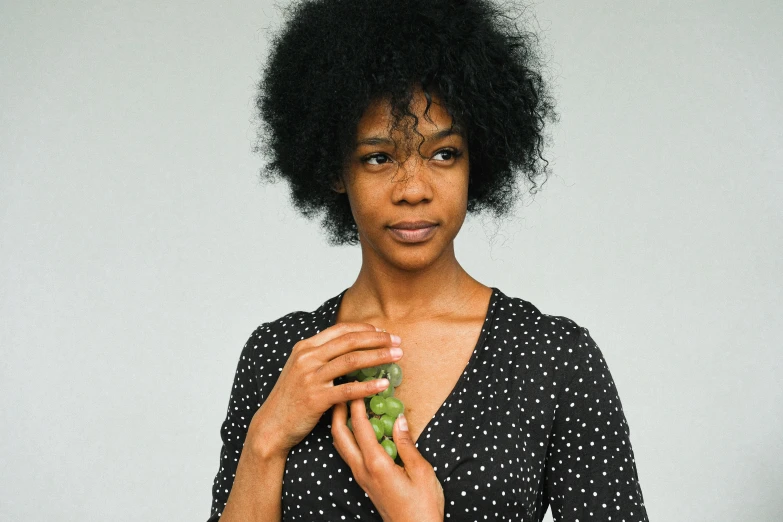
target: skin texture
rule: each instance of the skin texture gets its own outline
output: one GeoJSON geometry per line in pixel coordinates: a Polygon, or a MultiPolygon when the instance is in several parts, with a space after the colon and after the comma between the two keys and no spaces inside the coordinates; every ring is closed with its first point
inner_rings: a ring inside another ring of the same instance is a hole
{"type": "Polygon", "coordinates": [[[334,405],[348,400],[359,399],[377,393],[386,387],[386,380],[375,380],[364,383],[346,383],[335,386],[333,380],[354,370],[397,361],[402,356],[401,351],[392,351],[400,344],[389,333],[377,331],[373,325],[358,323],[340,323],[296,344],[271,392],[254,416],[248,431],[248,438],[258,453],[266,456],[285,455],[313,429],[322,415],[334,405]]]}
{"type": "Polygon", "coordinates": [[[452,127],[453,119],[434,96],[426,114],[427,101],[419,89],[410,108],[418,119],[417,134],[408,127],[390,129],[389,106],[381,99],[370,106],[359,122],[357,143],[372,137],[385,137],[394,141],[372,145],[358,145],[345,166],[342,179],[335,183],[334,190],[347,193],[360,238],[362,266],[355,282],[345,293],[338,315],[338,321],[358,314],[384,321],[382,327],[415,322],[438,318],[447,319],[475,303],[486,304],[489,289],[471,277],[458,263],[454,250],[454,239],[465,221],[469,183],[469,153],[466,140],[455,134],[421,144],[421,134],[425,138],[452,127]],[[437,223],[435,233],[427,241],[413,244],[400,242],[388,228],[396,222],[425,220],[437,223]]]}
{"type": "MultiPolygon", "coordinates": [[[[426,141],[416,150],[420,138],[409,129],[388,132],[391,116],[388,104],[379,101],[372,104],[358,124],[358,142],[376,136],[393,141],[376,145],[359,144],[350,159],[343,179],[336,184],[336,191],[347,193],[360,238],[364,264],[374,270],[386,265],[395,270],[413,272],[438,269],[432,262],[451,263],[454,257],[453,242],[465,219],[467,208],[469,169],[469,154],[466,140],[457,133],[430,141],[426,141]],[[422,220],[437,222],[438,226],[434,237],[425,243],[404,245],[394,238],[388,227],[396,222],[422,220]]],[[[426,121],[422,116],[427,101],[419,90],[414,99],[413,109],[419,117],[418,132],[426,136],[451,128],[452,120],[445,108],[434,98],[428,114],[433,122],[426,121]]]]}
{"type": "MultiPolygon", "coordinates": [[[[346,191],[354,208],[362,246],[363,263],[358,279],[343,297],[342,313],[360,306],[378,316],[384,324],[415,316],[417,320],[446,322],[472,302],[487,288],[470,277],[455,260],[453,241],[465,218],[468,186],[468,151],[463,139],[454,134],[419,146],[418,134],[391,128],[381,100],[366,112],[359,129],[361,138],[385,134],[393,142],[360,146],[346,167],[344,177],[333,189],[346,191]],[[421,219],[437,222],[436,233],[426,242],[410,244],[397,241],[387,228],[396,222],[421,219]]],[[[404,354],[400,348],[401,338],[370,323],[338,320],[337,324],[309,338],[296,343],[272,391],[252,419],[238,467],[238,473],[224,513],[225,520],[280,520],[280,487],[286,456],[313,428],[323,413],[333,407],[333,436],[336,449],[351,468],[357,483],[364,489],[385,521],[395,522],[443,520],[444,504],[443,491],[431,465],[420,455],[409,432],[395,422],[394,437],[404,467],[396,466],[377,442],[366,419],[362,422],[363,397],[374,395],[388,384],[384,382],[334,384],[334,379],[357,369],[398,361],[404,354]],[[348,401],[354,409],[356,437],[345,427],[348,401]]],[[[436,102],[425,116],[426,100],[419,94],[412,109],[419,113],[419,132],[426,135],[451,127],[452,119],[436,102]]]]}
{"type": "Polygon", "coordinates": [[[394,424],[393,437],[404,467],[397,466],[378,443],[366,414],[364,400],[353,400],[350,405],[354,430],[353,434],[346,426],[348,407],[344,404],[335,405],[332,422],[332,432],[335,448],[352,469],[356,481],[368,495],[384,521],[407,522],[443,521],[445,501],[442,488],[431,466],[419,453],[408,431],[404,415],[400,415],[394,424]]]}
{"type": "MultiPolygon", "coordinates": [[[[425,139],[410,130],[412,125],[393,127],[388,103],[381,99],[371,105],[358,124],[357,147],[346,166],[343,177],[333,189],[347,193],[358,230],[362,252],[362,267],[356,281],[345,293],[337,319],[357,313],[377,319],[370,324],[407,325],[421,337],[431,337],[434,332],[450,325],[467,310],[485,310],[490,290],[470,277],[458,263],[454,253],[454,240],[466,217],[469,182],[469,153],[466,140],[457,133],[431,140],[427,138],[452,127],[453,119],[435,96],[428,110],[425,95],[417,90],[410,109],[418,118],[417,130],[425,139]],[[404,221],[428,220],[437,223],[435,233],[427,241],[413,244],[401,242],[389,230],[390,225],[404,221]],[[359,143],[368,138],[386,138],[390,140],[371,144],[359,143]]],[[[397,447],[405,468],[395,465],[378,444],[365,417],[363,401],[353,401],[351,405],[356,437],[345,427],[347,406],[335,405],[332,425],[335,447],[351,468],[358,484],[363,488],[386,521],[443,520],[443,493],[434,471],[418,451],[408,430],[402,431],[395,425],[395,441],[398,432],[403,447],[397,447]]],[[[444,374],[446,379],[431,384],[440,395],[447,394],[464,366],[464,357],[455,357],[453,345],[442,343],[444,355],[456,361],[444,374]]],[[[432,361],[443,360],[432,351],[414,353],[432,361]]],[[[479,325],[473,321],[470,330],[480,330],[484,312],[480,311],[479,325]]],[[[440,404],[442,396],[429,407],[440,404]]]]}
{"type": "Polygon", "coordinates": [[[374,394],[381,390],[388,384],[377,380],[365,383],[348,383],[335,386],[333,379],[354,370],[398,360],[401,354],[393,351],[400,341],[368,324],[364,323],[339,323],[313,336],[296,343],[272,391],[251,421],[237,468],[236,477],[221,519],[225,522],[244,522],[253,521],[278,522],[281,518],[281,491],[286,458],[291,448],[301,441],[313,428],[323,414],[336,404],[374,394]]]}

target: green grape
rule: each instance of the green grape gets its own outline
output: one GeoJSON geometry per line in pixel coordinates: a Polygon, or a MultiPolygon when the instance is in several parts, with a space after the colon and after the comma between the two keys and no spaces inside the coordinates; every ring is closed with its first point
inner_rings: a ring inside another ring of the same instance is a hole
{"type": "Polygon", "coordinates": [[[384,414],[380,419],[383,426],[384,432],[385,437],[392,437],[393,431],[393,426],[396,419],[387,414],[384,414]]]}
{"type": "MultiPolygon", "coordinates": [[[[402,383],[402,370],[400,366],[394,363],[388,363],[352,371],[344,377],[351,381],[367,382],[386,377],[389,381],[387,388],[372,396],[364,397],[365,412],[374,431],[376,438],[386,453],[394,460],[398,458],[397,447],[393,440],[393,429],[394,423],[398,416],[404,412],[404,406],[401,400],[395,397],[395,388],[402,383]]],[[[348,418],[347,423],[348,428],[353,432],[352,420],[348,418]]]]}
{"type": "Polygon", "coordinates": [[[375,378],[378,372],[378,367],[371,367],[369,368],[365,368],[360,370],[361,374],[366,377],[370,377],[375,378]]]}
{"type": "Polygon", "coordinates": [[[386,399],[385,399],[379,395],[374,395],[370,400],[370,408],[372,412],[378,415],[382,415],[382,414],[386,413],[386,399]]]}
{"type": "Polygon", "coordinates": [[[400,400],[395,397],[390,397],[384,400],[384,412],[393,418],[396,419],[399,414],[404,412],[404,405],[400,400]]]}
{"type": "Polygon", "coordinates": [[[379,442],[383,438],[384,434],[384,427],[379,419],[373,417],[369,420],[375,433],[376,438],[379,442]]]}
{"type": "Polygon", "coordinates": [[[392,440],[388,439],[384,439],[381,443],[382,447],[393,460],[397,458],[397,449],[396,445],[392,440]]]}
{"type": "Polygon", "coordinates": [[[402,381],[403,376],[401,367],[399,365],[392,363],[388,369],[389,381],[393,387],[399,386],[402,381]]]}
{"type": "Polygon", "coordinates": [[[389,384],[386,389],[385,389],[378,393],[378,395],[384,398],[393,397],[394,395],[394,387],[390,384],[389,384]]]}

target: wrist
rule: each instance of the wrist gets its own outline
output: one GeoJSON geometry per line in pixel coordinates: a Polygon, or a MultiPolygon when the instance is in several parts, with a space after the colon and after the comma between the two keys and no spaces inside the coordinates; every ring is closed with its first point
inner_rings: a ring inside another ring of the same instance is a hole
{"type": "Polygon", "coordinates": [[[417,517],[416,522],[444,522],[444,510],[441,506],[440,508],[433,508],[432,510],[428,510],[424,513],[417,517]]]}
{"type": "Polygon", "coordinates": [[[444,522],[444,515],[435,514],[431,515],[419,515],[417,514],[415,519],[411,519],[412,521],[419,522],[444,522]]]}
{"type": "Polygon", "coordinates": [[[269,461],[269,462],[287,459],[290,449],[275,444],[269,439],[257,438],[259,439],[250,440],[246,441],[244,448],[248,450],[256,460],[269,461]]]}
{"type": "Polygon", "coordinates": [[[282,443],[279,438],[274,436],[278,431],[274,427],[262,422],[257,422],[258,416],[255,416],[251,422],[247,435],[245,443],[245,448],[249,449],[255,458],[267,461],[284,460],[287,458],[291,448],[282,443]]]}
{"type": "MultiPolygon", "coordinates": [[[[444,515],[443,510],[427,510],[425,511],[417,511],[415,514],[411,513],[406,514],[403,518],[404,520],[414,522],[444,522],[444,515]]],[[[383,520],[385,521],[393,519],[387,519],[384,515],[383,520]]]]}

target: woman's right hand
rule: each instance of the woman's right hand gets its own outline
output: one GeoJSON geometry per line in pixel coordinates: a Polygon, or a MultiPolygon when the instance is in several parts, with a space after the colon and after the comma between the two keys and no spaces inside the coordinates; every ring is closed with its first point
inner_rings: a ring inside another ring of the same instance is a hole
{"type": "Polygon", "coordinates": [[[245,444],[249,444],[261,454],[283,456],[310,433],[324,413],[335,404],[360,399],[380,392],[388,386],[388,379],[376,379],[366,382],[351,382],[335,385],[333,380],[356,370],[398,361],[402,356],[399,337],[379,330],[372,325],[365,323],[338,323],[309,338],[299,341],[294,347],[276,383],[263,404],[255,414],[249,427],[245,444]]]}

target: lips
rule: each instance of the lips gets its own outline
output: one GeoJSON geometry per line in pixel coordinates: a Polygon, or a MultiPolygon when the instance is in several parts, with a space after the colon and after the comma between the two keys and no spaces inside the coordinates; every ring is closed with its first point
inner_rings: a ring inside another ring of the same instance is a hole
{"type": "Polygon", "coordinates": [[[434,235],[438,225],[430,222],[409,222],[407,223],[399,223],[389,228],[392,235],[399,241],[405,243],[419,243],[427,241],[434,235]]]}
{"type": "Polygon", "coordinates": [[[423,229],[431,227],[436,225],[436,223],[427,221],[411,221],[407,222],[402,222],[395,224],[391,225],[390,228],[404,230],[412,230],[423,229]]]}

